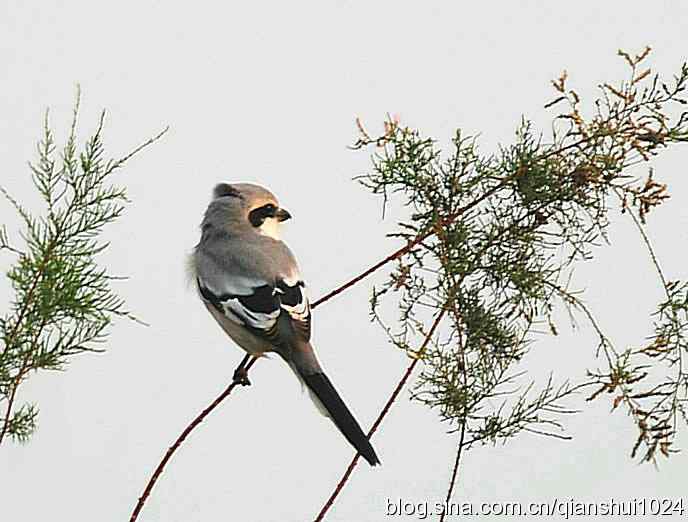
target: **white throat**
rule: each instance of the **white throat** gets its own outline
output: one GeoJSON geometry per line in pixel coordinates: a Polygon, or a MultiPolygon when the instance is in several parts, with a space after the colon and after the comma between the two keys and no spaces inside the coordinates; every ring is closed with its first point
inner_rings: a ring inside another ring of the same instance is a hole
{"type": "Polygon", "coordinates": [[[258,229],[259,233],[266,236],[270,237],[276,240],[281,240],[281,224],[276,218],[272,217],[267,217],[263,222],[258,229]]]}

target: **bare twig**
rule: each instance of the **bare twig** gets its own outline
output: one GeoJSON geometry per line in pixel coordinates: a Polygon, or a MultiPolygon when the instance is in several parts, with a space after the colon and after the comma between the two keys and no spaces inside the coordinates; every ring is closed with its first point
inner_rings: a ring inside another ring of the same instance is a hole
{"type": "MultiPolygon", "coordinates": [[[[412,361],[406,369],[369,432],[367,436],[369,440],[377,430],[391,408],[421,358],[422,354],[425,350],[446,312],[446,308],[443,308],[437,315],[418,352],[418,357],[414,357],[412,361]]],[[[349,479],[359,459],[358,452],[353,458],[339,482],[319,513],[314,522],[319,522],[323,520],[326,513],[332,506],[337,497],[349,479]]]]}
{"type": "Polygon", "coordinates": [[[445,503],[445,509],[442,510],[439,521],[444,522],[453,491],[458,474],[459,466],[464,445],[465,427],[465,421],[462,425],[460,430],[459,441],[449,487],[447,493],[445,503]]]}
{"type": "MultiPolygon", "coordinates": [[[[141,511],[155,484],[162,473],[166,465],[172,456],[192,431],[232,392],[239,382],[233,381],[222,393],[189,424],[169,448],[150,478],[130,517],[130,522],[136,521],[141,511]]],[[[244,369],[248,371],[255,363],[257,359],[254,357],[249,360],[244,369]]],[[[239,367],[244,364],[243,360],[239,367]]]]}

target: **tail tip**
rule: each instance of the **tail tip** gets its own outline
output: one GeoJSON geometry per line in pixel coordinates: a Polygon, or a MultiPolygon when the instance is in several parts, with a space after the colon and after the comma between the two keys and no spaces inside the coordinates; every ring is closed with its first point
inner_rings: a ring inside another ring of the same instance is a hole
{"type": "Polygon", "coordinates": [[[378,457],[372,447],[369,449],[371,450],[366,452],[366,454],[361,453],[361,456],[368,462],[371,467],[375,467],[376,466],[381,465],[381,463],[378,457]]]}

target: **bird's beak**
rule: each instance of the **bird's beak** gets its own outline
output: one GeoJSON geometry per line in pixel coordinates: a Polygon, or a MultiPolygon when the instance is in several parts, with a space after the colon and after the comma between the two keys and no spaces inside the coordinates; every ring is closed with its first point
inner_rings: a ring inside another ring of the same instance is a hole
{"type": "Polygon", "coordinates": [[[280,222],[286,221],[292,217],[290,213],[286,210],[282,208],[279,208],[275,214],[275,218],[280,222]]]}

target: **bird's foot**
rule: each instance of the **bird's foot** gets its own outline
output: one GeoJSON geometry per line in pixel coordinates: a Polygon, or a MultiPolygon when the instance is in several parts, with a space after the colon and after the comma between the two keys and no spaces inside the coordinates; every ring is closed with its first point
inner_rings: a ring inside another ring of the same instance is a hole
{"type": "Polygon", "coordinates": [[[251,385],[246,368],[241,367],[236,369],[233,375],[233,382],[238,385],[247,386],[251,385]]]}

